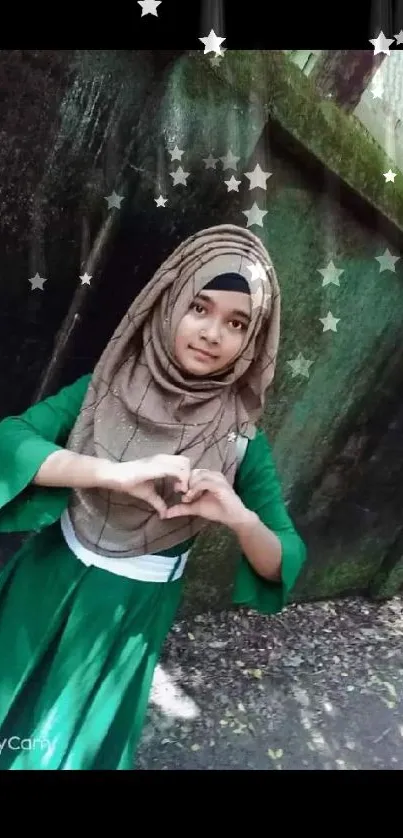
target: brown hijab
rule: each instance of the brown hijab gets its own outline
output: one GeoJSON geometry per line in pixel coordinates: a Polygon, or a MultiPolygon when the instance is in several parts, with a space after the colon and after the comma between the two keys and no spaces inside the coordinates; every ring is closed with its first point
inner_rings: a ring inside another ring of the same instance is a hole
{"type": "MultiPolygon", "coordinates": [[[[220,225],[197,232],[175,249],[136,298],[119,324],[98,361],[80,411],[66,446],[77,453],[105,458],[116,462],[133,460],[161,453],[189,456],[192,468],[204,468],[222,472],[233,486],[236,470],[236,437],[239,432],[253,439],[257,422],[263,410],[266,392],[273,379],[280,335],[280,290],[270,257],[260,240],[248,230],[234,225],[220,225]],[[196,294],[216,276],[234,271],[248,281],[252,302],[252,319],[241,351],[229,367],[217,374],[203,378],[189,377],[176,361],[173,350],[176,329],[196,294]]],[[[72,491],[69,512],[78,539],[87,548],[99,554],[118,558],[159,552],[175,546],[196,535],[209,521],[191,516],[164,521],[148,503],[123,493],[95,489],[72,491]]],[[[169,506],[177,499],[171,480],[163,480],[158,490],[169,506]]]]}

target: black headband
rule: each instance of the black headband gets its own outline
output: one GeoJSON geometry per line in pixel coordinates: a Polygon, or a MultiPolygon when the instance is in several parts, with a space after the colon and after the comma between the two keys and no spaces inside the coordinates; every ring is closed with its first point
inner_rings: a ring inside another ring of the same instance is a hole
{"type": "Polygon", "coordinates": [[[205,286],[203,290],[216,290],[235,291],[250,294],[249,286],[247,280],[239,274],[234,272],[228,272],[216,276],[205,286]]]}

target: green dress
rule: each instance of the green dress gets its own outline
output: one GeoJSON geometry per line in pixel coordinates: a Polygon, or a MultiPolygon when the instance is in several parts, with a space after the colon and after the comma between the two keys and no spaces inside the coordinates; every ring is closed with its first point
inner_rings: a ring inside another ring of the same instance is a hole
{"type": "MultiPolygon", "coordinates": [[[[0,571],[0,770],[126,770],[134,768],[134,757],[146,713],[154,670],[181,600],[183,578],[166,583],[140,582],[94,567],[88,567],[75,556],[65,542],[59,519],[68,502],[71,489],[34,486],[32,479],[48,455],[64,446],[79,411],[92,375],[85,376],[17,416],[9,416],[0,422],[0,532],[28,533],[27,539],[0,571]]],[[[256,511],[263,522],[278,535],[282,546],[282,582],[268,582],[257,575],[243,555],[236,572],[233,601],[269,614],[284,608],[306,557],[306,548],[285,507],[269,443],[261,429],[249,444],[237,475],[235,490],[247,507],[256,511]]],[[[173,556],[185,548],[174,548],[173,556]]]]}

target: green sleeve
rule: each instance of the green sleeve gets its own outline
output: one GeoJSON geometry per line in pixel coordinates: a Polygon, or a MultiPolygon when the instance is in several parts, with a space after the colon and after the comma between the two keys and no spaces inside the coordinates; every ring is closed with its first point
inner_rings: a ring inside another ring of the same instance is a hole
{"type": "Polygon", "coordinates": [[[281,485],[270,445],[263,430],[258,429],[254,440],[249,441],[245,455],[237,475],[234,488],[244,505],[255,512],[263,523],[277,535],[282,545],[282,560],[281,581],[273,582],[266,580],[257,574],[243,553],[237,570],[233,598],[234,603],[245,605],[264,613],[277,613],[286,605],[306,558],[307,550],[289,515],[283,498],[281,485]]]}
{"type": "Polygon", "coordinates": [[[72,384],[63,388],[56,394],[30,407],[19,416],[9,416],[0,421],[0,532],[21,532],[39,529],[56,521],[67,503],[70,489],[62,487],[47,487],[37,486],[31,482],[45,459],[52,453],[63,448],[73,427],[92,376],[88,374],[81,377],[72,384]]]}

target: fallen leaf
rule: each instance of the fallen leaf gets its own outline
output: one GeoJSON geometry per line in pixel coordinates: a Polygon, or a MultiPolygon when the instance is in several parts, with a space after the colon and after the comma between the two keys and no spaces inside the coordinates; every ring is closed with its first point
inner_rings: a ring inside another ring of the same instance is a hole
{"type": "Polygon", "coordinates": [[[244,706],[242,702],[239,702],[237,706],[239,711],[245,713],[246,711],[244,706]]]}
{"type": "Polygon", "coordinates": [[[191,750],[194,751],[199,751],[200,749],[200,745],[196,744],[194,744],[191,746],[191,750]]]}
{"type": "Polygon", "coordinates": [[[396,707],[396,703],[387,699],[383,698],[383,700],[388,709],[393,709],[396,707]]]}
{"type": "Polygon", "coordinates": [[[384,684],[384,685],[387,689],[394,699],[397,699],[397,693],[395,688],[393,684],[390,683],[385,681],[384,684]]]}
{"type": "Polygon", "coordinates": [[[262,678],[262,673],[261,669],[251,669],[253,670],[249,670],[250,674],[254,676],[255,678],[260,679],[262,678]]]}
{"type": "Polygon", "coordinates": [[[195,639],[194,635],[190,632],[188,632],[188,638],[193,641],[195,640],[195,639]]]}
{"type": "Polygon", "coordinates": [[[280,759],[283,755],[283,751],[282,749],[274,750],[270,748],[269,750],[268,748],[268,755],[271,759],[276,760],[280,759]]]}

